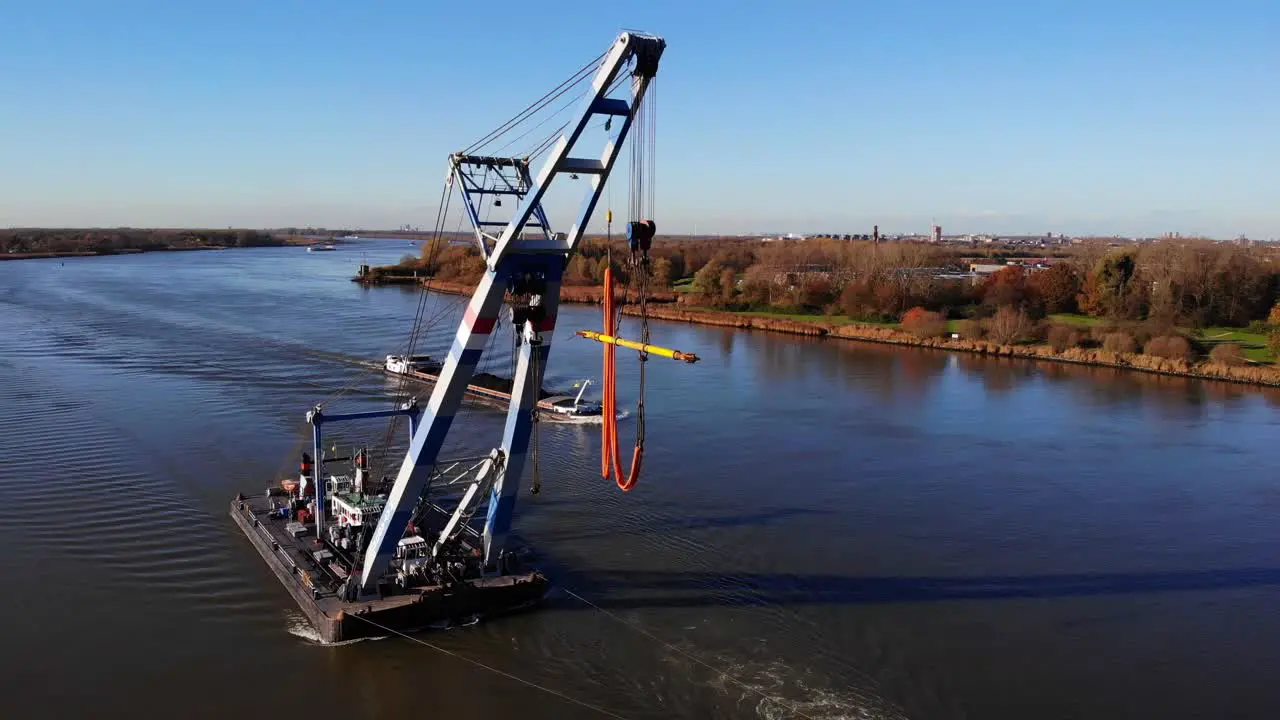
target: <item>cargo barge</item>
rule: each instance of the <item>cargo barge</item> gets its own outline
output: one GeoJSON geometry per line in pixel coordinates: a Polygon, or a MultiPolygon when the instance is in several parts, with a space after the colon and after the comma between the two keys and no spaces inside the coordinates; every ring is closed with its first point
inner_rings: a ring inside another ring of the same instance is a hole
{"type": "MultiPolygon", "coordinates": [[[[552,421],[580,420],[599,417],[602,412],[601,404],[582,398],[591,381],[584,380],[574,386],[580,388],[576,395],[554,394],[544,389],[540,391],[536,406],[541,410],[549,411],[540,417],[552,421]]],[[[438,381],[442,363],[427,355],[387,355],[380,368],[389,375],[408,378],[424,384],[433,385],[438,381]]],[[[510,404],[512,381],[486,373],[477,373],[466,387],[465,396],[474,403],[505,409],[510,404]]],[[[373,363],[366,363],[368,367],[380,367],[373,363]]]]}

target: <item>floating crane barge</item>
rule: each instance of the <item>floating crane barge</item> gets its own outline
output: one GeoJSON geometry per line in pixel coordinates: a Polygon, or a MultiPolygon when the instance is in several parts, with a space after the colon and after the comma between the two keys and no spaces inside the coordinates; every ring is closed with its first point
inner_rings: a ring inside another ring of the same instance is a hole
{"type": "MultiPolygon", "coordinates": [[[[411,401],[381,412],[331,413],[318,404],[306,414],[313,431],[311,454],[303,453],[299,476],[231,501],[230,515],[326,643],[395,631],[404,632],[467,618],[512,612],[535,605],[549,589],[549,580],[530,564],[531,554],[511,538],[519,483],[531,445],[537,490],[537,408],[557,313],[561,281],[634,122],[639,145],[633,149],[633,194],[653,135],[640,107],[666,47],[662,38],[624,31],[601,57],[575,74],[574,84],[589,79],[582,105],[532,156],[547,155],[536,177],[530,171],[530,157],[499,157],[461,152],[451,155],[443,201],[454,189],[460,193],[487,270],[471,298],[425,407],[411,401]],[[500,397],[508,413],[500,445],[484,456],[445,460],[439,455],[503,306],[510,306],[516,346],[511,392],[500,397]],[[411,442],[397,473],[376,481],[370,472],[368,451],[359,449],[346,459],[322,456],[322,428],[331,423],[407,417],[411,442]],[[547,188],[561,175],[586,178],[584,199],[567,232],[553,232],[542,204],[547,188]],[[595,157],[583,156],[590,128],[605,128],[604,146],[595,157]],[[513,200],[509,220],[491,220],[502,199],[513,200]]],[[[652,221],[638,221],[644,206],[633,201],[634,226],[648,222],[644,245],[646,263],[652,221]]],[[[477,148],[506,131],[511,121],[472,147],[477,148]]],[[[423,318],[420,309],[411,338],[416,337],[423,318]]]]}

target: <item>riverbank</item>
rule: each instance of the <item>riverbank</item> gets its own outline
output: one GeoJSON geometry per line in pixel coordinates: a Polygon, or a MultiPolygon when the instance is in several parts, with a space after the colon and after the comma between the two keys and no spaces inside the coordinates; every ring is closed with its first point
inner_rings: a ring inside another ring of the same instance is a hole
{"type": "Polygon", "coordinates": [[[0,261],[9,261],[39,259],[74,258],[79,257],[95,257],[102,253],[84,252],[52,252],[40,253],[4,253],[0,254],[0,261]]]}
{"type": "Polygon", "coordinates": [[[129,255],[153,252],[179,252],[232,249],[232,246],[201,246],[199,247],[166,247],[142,249],[128,248],[90,252],[57,252],[35,253],[6,253],[0,254],[0,261],[42,259],[58,259],[129,255]]]}
{"type": "MultiPolygon", "coordinates": [[[[1227,365],[1210,361],[1198,362],[1162,358],[1138,353],[1119,353],[1097,348],[1067,348],[1060,352],[1047,345],[1035,344],[1006,345],[983,340],[939,338],[919,338],[894,327],[854,323],[842,324],[770,318],[723,311],[686,309],[658,306],[649,308],[648,317],[661,320],[814,336],[957,351],[985,355],[1039,360],[1125,369],[1151,373],[1280,387],[1280,369],[1272,365],[1227,365]]],[[[636,308],[624,308],[625,314],[636,314],[636,308]]]]}
{"type": "MultiPolygon", "coordinates": [[[[1045,344],[1006,345],[983,340],[940,338],[919,338],[893,326],[825,321],[819,318],[804,320],[771,317],[726,311],[678,307],[676,293],[665,291],[652,298],[647,314],[652,319],[751,330],[759,330],[797,335],[929,348],[986,355],[1123,369],[1149,373],[1276,387],[1280,387],[1280,368],[1273,365],[1256,364],[1236,366],[1209,361],[1194,362],[1156,357],[1139,353],[1118,353],[1099,348],[1067,348],[1060,352],[1045,344]]],[[[562,286],[561,301],[567,303],[600,304],[604,293],[599,286],[562,286]]],[[[449,294],[470,295],[474,288],[470,284],[433,281],[421,283],[433,291],[449,294]]],[[[639,307],[625,306],[622,313],[633,316],[638,315],[639,307]]]]}
{"type": "Polygon", "coordinates": [[[207,250],[255,247],[270,247],[297,244],[294,239],[263,231],[243,229],[210,230],[192,229],[73,229],[13,228],[0,230],[0,260],[48,259],[130,254],[143,252],[207,250]]]}

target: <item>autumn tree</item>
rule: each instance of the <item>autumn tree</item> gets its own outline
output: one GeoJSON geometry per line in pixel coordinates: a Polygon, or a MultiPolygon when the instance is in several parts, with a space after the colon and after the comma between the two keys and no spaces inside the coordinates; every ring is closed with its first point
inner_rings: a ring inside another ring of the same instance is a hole
{"type": "Polygon", "coordinates": [[[1133,253],[1124,252],[1109,254],[1100,259],[1087,279],[1077,300],[1081,308],[1091,315],[1118,318],[1127,318],[1135,316],[1137,292],[1132,286],[1136,270],[1136,263],[1133,253]]]}
{"type": "Polygon", "coordinates": [[[1032,273],[1027,279],[1027,288],[1030,294],[1036,297],[1046,314],[1075,312],[1076,308],[1076,297],[1080,291],[1080,280],[1075,270],[1070,264],[1059,262],[1046,269],[1032,273]]]}
{"type": "Polygon", "coordinates": [[[666,260],[670,263],[670,269],[669,276],[672,283],[686,276],[688,270],[683,253],[675,252],[654,255],[654,257],[666,260]]]}
{"type": "Polygon", "coordinates": [[[1035,328],[1035,324],[1025,311],[1011,306],[1004,306],[999,308],[987,323],[987,333],[989,338],[998,344],[1013,344],[1024,341],[1031,335],[1035,328]]]}
{"type": "Polygon", "coordinates": [[[1111,352],[1120,353],[1132,353],[1137,351],[1137,344],[1135,339],[1131,334],[1124,332],[1109,332],[1103,338],[1103,349],[1111,352]]]}
{"type": "Polygon", "coordinates": [[[770,268],[760,265],[754,265],[746,271],[739,290],[741,301],[751,306],[760,307],[766,307],[772,304],[774,288],[774,273],[770,268]]]}
{"type": "Polygon", "coordinates": [[[719,261],[710,260],[694,275],[693,290],[699,295],[708,300],[713,301],[719,300],[723,294],[723,288],[721,280],[722,272],[726,269],[719,261]]]}
{"type": "Polygon", "coordinates": [[[805,309],[814,310],[822,310],[835,299],[835,294],[831,283],[828,279],[820,277],[812,277],[804,280],[801,284],[799,289],[798,304],[805,309]]]}
{"type": "Polygon", "coordinates": [[[1058,324],[1052,326],[1049,330],[1047,336],[1048,343],[1055,351],[1060,353],[1069,348],[1075,347],[1079,345],[1081,341],[1081,334],[1077,329],[1066,325],[1058,324]]]}
{"type": "Polygon", "coordinates": [[[1152,356],[1178,360],[1191,361],[1194,357],[1194,352],[1187,339],[1179,335],[1164,335],[1151,338],[1143,347],[1143,353],[1152,356]]]}
{"type": "Polygon", "coordinates": [[[1257,258],[1243,249],[1229,245],[1219,245],[1217,260],[1212,270],[1210,302],[1206,308],[1205,324],[1219,324],[1233,326],[1243,326],[1266,312],[1272,300],[1273,272],[1263,267],[1257,258]]]}
{"type": "Polygon", "coordinates": [[[731,303],[736,293],[737,288],[736,273],[732,268],[726,267],[720,271],[719,283],[722,299],[726,304],[731,303]]]}
{"type": "Polygon", "coordinates": [[[842,312],[852,318],[864,320],[879,320],[884,318],[877,305],[877,301],[874,284],[870,280],[863,278],[857,278],[846,285],[839,298],[839,304],[842,312]]]}
{"type": "Polygon", "coordinates": [[[930,311],[922,307],[913,307],[902,315],[901,325],[904,330],[921,339],[939,337],[946,332],[946,320],[944,316],[937,312],[930,311]]]}
{"type": "Polygon", "coordinates": [[[979,293],[984,304],[994,307],[1009,307],[1024,308],[1028,301],[1027,275],[1025,269],[1020,265],[1009,265],[987,276],[980,286],[979,293]]]}
{"type": "Polygon", "coordinates": [[[1225,365],[1238,366],[1249,364],[1240,345],[1233,343],[1224,343],[1214,347],[1210,353],[1210,358],[1213,362],[1225,365]]]}
{"type": "Polygon", "coordinates": [[[595,275],[595,263],[582,255],[575,254],[569,262],[565,273],[564,282],[569,285],[593,285],[599,280],[595,275]]]}
{"type": "Polygon", "coordinates": [[[876,270],[877,284],[886,289],[877,289],[877,296],[880,300],[880,310],[888,315],[897,316],[922,298],[932,281],[929,269],[937,263],[937,250],[931,246],[923,243],[904,242],[878,246],[870,244],[869,263],[876,270]]]}
{"type": "Polygon", "coordinates": [[[655,289],[669,289],[673,281],[672,268],[672,263],[670,259],[665,257],[657,257],[652,260],[650,267],[650,280],[651,286],[655,289]]]}

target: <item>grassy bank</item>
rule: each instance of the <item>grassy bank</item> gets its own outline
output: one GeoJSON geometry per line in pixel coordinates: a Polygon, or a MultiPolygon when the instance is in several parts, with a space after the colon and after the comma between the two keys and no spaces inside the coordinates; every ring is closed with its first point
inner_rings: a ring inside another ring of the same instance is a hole
{"type": "MultiPolygon", "coordinates": [[[[879,325],[813,316],[791,316],[767,313],[741,313],[667,305],[650,308],[649,317],[671,321],[777,332],[950,350],[1005,357],[1013,357],[1135,370],[1144,372],[1274,386],[1280,386],[1280,369],[1273,364],[1229,365],[1207,360],[1198,362],[1156,357],[1139,353],[1112,352],[1104,349],[1073,347],[1058,351],[1046,344],[1028,344],[1008,345],[982,340],[942,338],[918,338],[891,324],[879,325]]],[[[634,314],[634,308],[627,308],[628,314],[634,314]]]]}

